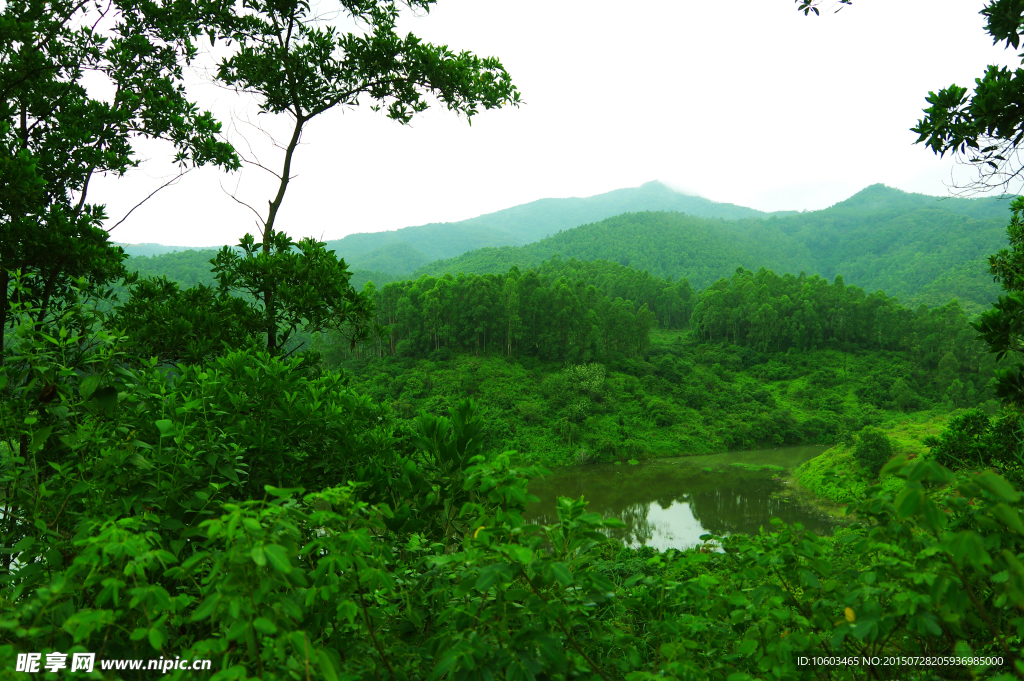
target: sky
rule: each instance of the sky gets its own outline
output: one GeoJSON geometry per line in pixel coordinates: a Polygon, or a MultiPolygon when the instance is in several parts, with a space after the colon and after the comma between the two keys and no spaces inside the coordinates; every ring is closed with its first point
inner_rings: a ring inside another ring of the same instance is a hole
{"type": "MultiPolygon", "coordinates": [[[[858,0],[834,14],[832,0],[823,0],[820,17],[802,15],[791,0],[732,0],[727,3],[686,0],[637,0],[627,3],[598,0],[439,0],[429,15],[403,15],[399,29],[431,42],[500,59],[521,92],[522,105],[479,113],[468,126],[465,118],[435,106],[404,126],[364,107],[331,110],[306,127],[277,225],[296,239],[311,236],[325,240],[428,223],[457,221],[543,198],[587,196],[657,180],[686,193],[763,210],[817,210],[834,205],[874,182],[924,194],[949,195],[951,179],[969,179],[969,170],[922,147],[910,130],[922,116],[926,94],[954,83],[970,87],[988,64],[1015,65],[1021,61],[984,33],[981,0],[858,0]]],[[[231,195],[264,214],[274,188],[265,172],[251,166],[231,175],[212,168],[197,168],[124,215],[177,173],[168,144],[147,142],[136,145],[144,164],[123,178],[103,177],[94,184],[90,199],[107,205],[112,241],[206,247],[236,242],[247,232],[258,233],[255,215],[231,195]]],[[[189,73],[187,89],[196,102],[222,120],[228,140],[264,165],[279,167],[284,155],[269,143],[270,136],[284,142],[288,120],[256,115],[256,101],[214,85],[202,67],[189,73]]]]}

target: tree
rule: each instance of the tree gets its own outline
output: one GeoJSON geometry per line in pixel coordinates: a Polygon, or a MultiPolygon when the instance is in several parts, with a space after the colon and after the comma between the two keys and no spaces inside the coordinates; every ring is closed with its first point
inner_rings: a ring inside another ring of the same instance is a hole
{"type": "Polygon", "coordinates": [[[890,390],[890,394],[896,407],[903,411],[914,402],[914,397],[913,393],[906,382],[903,378],[898,378],[893,384],[890,390]]]}
{"type": "Polygon", "coordinates": [[[245,295],[251,302],[252,313],[263,320],[262,328],[267,334],[267,348],[273,355],[283,350],[296,330],[302,327],[309,331],[319,331],[329,326],[347,329],[352,347],[369,334],[372,306],[368,295],[357,292],[349,283],[351,275],[344,261],[337,258],[334,252],[325,250],[324,244],[313,239],[304,239],[297,243],[281,231],[270,235],[270,243],[256,244],[249,233],[240,240],[240,250],[224,247],[212,261],[222,291],[245,295]]]}
{"type": "Polygon", "coordinates": [[[938,386],[938,390],[940,394],[945,393],[951,384],[957,379],[959,372],[959,365],[954,355],[950,351],[943,356],[938,365],[938,372],[935,379],[938,386]]]}
{"type": "Polygon", "coordinates": [[[873,478],[877,477],[882,468],[893,456],[892,445],[885,433],[879,429],[868,425],[859,433],[853,452],[855,458],[869,474],[873,478]]]}
{"type": "MultiPolygon", "coordinates": [[[[1020,197],[1011,203],[1012,215],[1007,231],[1010,246],[989,257],[990,272],[1002,287],[1006,295],[1000,297],[990,310],[986,311],[972,324],[999,361],[1011,356],[1019,359],[1024,351],[1024,344],[1020,341],[1024,335],[1024,272],[1021,268],[1024,262],[1024,198],[1020,197]]],[[[1006,403],[1012,404],[1024,402],[1024,370],[1017,364],[995,370],[995,395],[1006,403]]]]}
{"type": "MultiPolygon", "coordinates": [[[[275,259],[286,257],[290,251],[278,235],[277,221],[293,172],[294,156],[307,123],[335,107],[357,106],[361,98],[373,101],[370,107],[405,125],[428,107],[426,96],[432,95],[448,108],[471,119],[481,107],[489,109],[518,104],[519,94],[501,63],[494,57],[481,58],[469,52],[453,53],[447,47],[425,43],[411,33],[402,39],[396,32],[399,0],[341,0],[340,7],[363,30],[346,33],[322,22],[305,0],[244,0],[244,12],[235,21],[231,37],[239,43],[239,49],[220,63],[217,76],[221,82],[257,97],[261,114],[287,114],[291,120],[291,135],[285,144],[280,173],[271,170],[251,159],[247,160],[275,176],[278,188],[265,213],[252,209],[259,219],[261,234],[258,244],[249,234],[243,238],[242,255],[226,247],[218,257],[217,266],[225,281],[243,281],[242,288],[252,293],[265,318],[268,349],[275,353],[281,346],[280,327],[299,317],[309,317],[296,299],[287,299],[281,287],[285,285],[275,273],[275,259]]],[[[428,12],[436,0],[406,0],[408,8],[428,12]]],[[[337,309],[335,323],[345,323],[347,311],[337,309]]],[[[349,313],[360,310],[354,299],[349,298],[349,313]]],[[[310,255],[311,259],[323,262],[323,257],[310,255]]]]}
{"type": "Polygon", "coordinates": [[[217,139],[220,125],[186,98],[182,83],[182,66],[197,53],[193,40],[201,34],[216,35],[225,13],[218,1],[167,0],[143,3],[117,0],[105,4],[60,0],[17,0],[5,3],[0,18],[0,187],[0,283],[3,328],[10,320],[11,271],[22,271],[22,293],[39,323],[59,307],[71,278],[82,277],[94,284],[107,283],[122,274],[123,251],[108,244],[104,207],[89,202],[89,182],[98,173],[121,175],[137,164],[132,144],[139,137],[167,139],[175,146],[177,162],[236,168],[239,162],[230,145],[217,139]],[[105,83],[114,94],[100,97],[105,83]],[[88,90],[83,78],[91,77],[88,90]]]}
{"type": "Polygon", "coordinates": [[[954,470],[984,468],[993,464],[993,458],[999,458],[994,452],[998,443],[991,438],[992,425],[991,419],[979,409],[973,409],[952,417],[947,426],[938,437],[928,436],[923,443],[930,448],[937,462],[954,470]]]}
{"type": "MultiPolygon", "coordinates": [[[[935,93],[930,91],[926,101],[931,105],[913,130],[920,135],[918,140],[941,156],[948,152],[976,168],[979,176],[965,189],[983,191],[1002,186],[1005,190],[1015,179],[1019,179],[1024,168],[1021,164],[1018,150],[1024,139],[1024,89],[1024,68],[1011,69],[989,65],[982,77],[977,79],[972,94],[968,89],[954,84],[935,93]]],[[[987,21],[985,29],[995,43],[1003,41],[1006,47],[1019,48],[1024,29],[1024,5],[1018,0],[991,0],[981,12],[987,21]]]]}
{"type": "Polygon", "coordinates": [[[235,349],[252,344],[260,326],[245,300],[202,284],[184,290],[164,277],[138,278],[136,272],[126,278],[129,288],[129,299],[118,307],[111,325],[124,331],[129,338],[128,347],[142,360],[156,357],[164,363],[201,364],[222,353],[225,348],[235,349]]]}

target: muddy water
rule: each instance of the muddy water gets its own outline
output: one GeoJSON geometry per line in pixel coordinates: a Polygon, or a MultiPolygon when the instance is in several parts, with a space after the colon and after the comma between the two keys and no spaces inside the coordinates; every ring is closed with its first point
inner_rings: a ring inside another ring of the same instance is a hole
{"type": "Polygon", "coordinates": [[[800,446],[658,460],[637,465],[600,464],[556,469],[552,476],[531,481],[528,490],[542,500],[527,509],[526,520],[546,524],[557,522],[554,502],[559,495],[589,500],[588,510],[622,520],[626,527],[611,533],[632,546],[647,545],[660,549],[685,548],[699,544],[701,534],[756,533],[761,526],[768,528],[771,517],[778,517],[788,523],[800,522],[806,528],[819,533],[830,533],[835,524],[819,514],[776,495],[785,488],[782,480],[792,468],[821,453],[827,448],[819,446],[800,446]]]}

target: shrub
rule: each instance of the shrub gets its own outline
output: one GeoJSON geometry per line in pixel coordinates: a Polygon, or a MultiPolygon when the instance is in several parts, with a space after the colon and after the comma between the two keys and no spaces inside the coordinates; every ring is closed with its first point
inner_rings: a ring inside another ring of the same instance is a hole
{"type": "Polygon", "coordinates": [[[873,478],[877,477],[882,468],[893,456],[892,445],[885,433],[876,427],[868,426],[860,431],[853,452],[854,456],[860,464],[873,478]]]}

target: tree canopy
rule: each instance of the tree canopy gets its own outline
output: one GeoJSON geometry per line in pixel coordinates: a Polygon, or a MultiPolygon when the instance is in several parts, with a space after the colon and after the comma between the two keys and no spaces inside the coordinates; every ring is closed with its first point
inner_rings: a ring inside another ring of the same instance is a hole
{"type": "Polygon", "coordinates": [[[88,2],[17,0],[5,3],[0,14],[0,187],[0,282],[4,329],[9,325],[9,271],[35,275],[22,281],[21,294],[37,300],[36,314],[45,319],[62,297],[70,278],[83,277],[92,283],[106,283],[120,275],[123,253],[108,243],[104,208],[89,201],[90,180],[98,173],[123,174],[138,163],[132,144],[139,137],[167,139],[174,146],[178,163],[213,164],[229,169],[239,167],[232,147],[218,138],[219,125],[208,112],[202,112],[185,96],[181,70],[195,54],[194,40],[200,33],[217,31],[213,18],[223,11],[216,2],[181,2],[139,3],[128,0],[99,5],[88,2]],[[104,85],[114,93],[109,98],[102,94],[104,85]],[[87,74],[94,79],[88,89],[84,80],[87,74]]]}

